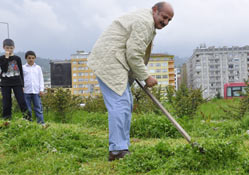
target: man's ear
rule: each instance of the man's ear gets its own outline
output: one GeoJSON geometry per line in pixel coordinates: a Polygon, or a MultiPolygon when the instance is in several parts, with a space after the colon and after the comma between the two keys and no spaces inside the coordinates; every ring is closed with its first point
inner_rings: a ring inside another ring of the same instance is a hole
{"type": "Polygon", "coordinates": [[[157,6],[153,6],[155,7],[152,7],[153,12],[156,13],[158,11],[158,7],[157,6]]]}

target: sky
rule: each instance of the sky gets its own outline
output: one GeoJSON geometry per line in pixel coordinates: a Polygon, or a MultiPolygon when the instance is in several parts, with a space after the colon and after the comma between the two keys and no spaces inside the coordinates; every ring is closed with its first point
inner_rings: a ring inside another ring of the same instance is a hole
{"type": "MultiPolygon", "coordinates": [[[[97,39],[104,30],[118,17],[130,12],[143,8],[150,8],[159,1],[151,0],[0,0],[0,22],[7,22],[9,25],[9,30],[10,38],[15,41],[16,52],[21,51],[34,50],[39,57],[51,59],[70,59],[70,55],[75,53],[79,49],[89,53],[97,39]]],[[[220,47],[227,46],[242,46],[249,45],[249,0],[167,0],[173,6],[175,14],[173,20],[163,30],[157,30],[157,34],[154,41],[153,53],[166,53],[181,57],[190,57],[194,49],[205,43],[207,47],[210,46],[220,47]]],[[[7,36],[7,25],[0,23],[0,41],[3,41],[7,36]]],[[[0,47],[0,52],[4,50],[0,47]]]]}

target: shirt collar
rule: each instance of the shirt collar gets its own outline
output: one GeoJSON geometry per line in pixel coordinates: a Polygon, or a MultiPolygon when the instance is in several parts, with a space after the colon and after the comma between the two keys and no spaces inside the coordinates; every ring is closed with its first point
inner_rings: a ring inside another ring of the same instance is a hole
{"type": "Polygon", "coordinates": [[[36,63],[35,63],[31,66],[27,63],[26,62],[25,66],[32,67],[36,66],[36,63]]]}

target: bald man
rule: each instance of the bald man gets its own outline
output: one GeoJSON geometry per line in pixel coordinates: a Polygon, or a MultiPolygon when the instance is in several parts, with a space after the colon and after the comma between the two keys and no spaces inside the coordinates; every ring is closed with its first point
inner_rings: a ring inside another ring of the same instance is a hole
{"type": "Polygon", "coordinates": [[[150,58],[152,43],[156,33],[156,29],[161,29],[168,25],[174,15],[173,9],[169,3],[165,2],[159,2],[152,7],[152,9],[144,9],[123,16],[114,21],[100,37],[95,44],[88,59],[88,65],[94,72],[97,77],[100,87],[108,112],[109,134],[109,161],[122,158],[126,155],[130,153],[128,149],[130,142],[130,126],[133,104],[133,99],[130,88],[131,80],[137,79],[141,81],[145,81],[147,87],[152,87],[157,84],[157,80],[151,76],[149,74],[146,67],[150,58]]]}

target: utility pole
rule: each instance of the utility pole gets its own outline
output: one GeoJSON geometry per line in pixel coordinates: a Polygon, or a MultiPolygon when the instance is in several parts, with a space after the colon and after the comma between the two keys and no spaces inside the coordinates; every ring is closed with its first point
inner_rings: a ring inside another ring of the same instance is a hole
{"type": "Polygon", "coordinates": [[[8,25],[7,26],[7,35],[9,39],[9,24],[6,22],[0,22],[2,24],[8,25]]]}

